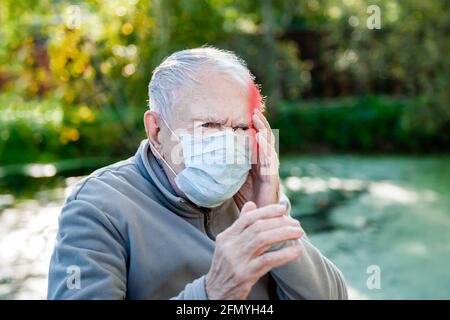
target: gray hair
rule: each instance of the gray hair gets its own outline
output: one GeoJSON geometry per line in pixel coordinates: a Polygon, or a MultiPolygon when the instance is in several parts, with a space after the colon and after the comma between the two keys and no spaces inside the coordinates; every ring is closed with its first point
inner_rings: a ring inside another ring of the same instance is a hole
{"type": "Polygon", "coordinates": [[[166,121],[170,121],[173,109],[180,97],[180,87],[192,86],[197,83],[198,73],[206,70],[225,74],[230,76],[248,90],[249,83],[255,79],[249,70],[243,60],[238,57],[232,52],[219,49],[212,47],[200,47],[202,48],[189,49],[176,52],[165,59],[154,71],[148,88],[149,100],[149,108],[162,116],[166,121]]]}

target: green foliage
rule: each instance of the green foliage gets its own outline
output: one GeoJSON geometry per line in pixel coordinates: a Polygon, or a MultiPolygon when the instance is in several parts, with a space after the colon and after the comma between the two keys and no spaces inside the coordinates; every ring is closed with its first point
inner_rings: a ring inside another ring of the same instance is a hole
{"type": "MultiPolygon", "coordinates": [[[[138,139],[130,139],[127,130],[123,126],[123,117],[112,111],[94,112],[85,105],[80,105],[68,107],[63,105],[56,99],[40,99],[24,101],[25,100],[13,95],[0,95],[0,104],[2,108],[2,116],[0,120],[0,164],[16,164],[32,162],[48,162],[65,159],[88,157],[107,157],[111,158],[128,156],[130,150],[134,150],[137,146],[138,139]]],[[[125,117],[134,120],[135,131],[141,130],[141,139],[144,135],[141,122],[142,114],[137,115],[131,114],[132,109],[125,109],[129,111],[125,117]]]]}
{"type": "MultiPolygon", "coordinates": [[[[450,60],[450,40],[448,33],[450,22],[448,15],[450,8],[450,1],[390,0],[351,0],[347,1],[331,0],[318,0],[303,3],[301,13],[294,18],[300,27],[318,30],[323,35],[323,39],[319,45],[321,60],[328,72],[333,71],[333,75],[338,77],[340,83],[349,82],[356,86],[357,94],[367,94],[382,93],[407,95],[411,97],[419,96],[420,100],[405,113],[405,125],[412,129],[420,127],[431,134],[437,131],[442,130],[450,125],[450,92],[449,88],[450,60]],[[372,30],[367,27],[366,22],[370,15],[367,11],[368,5],[376,5],[380,8],[381,30],[372,30]]],[[[325,71],[323,76],[329,76],[325,71]]]]}
{"type": "MultiPolygon", "coordinates": [[[[425,131],[418,127],[411,129],[405,120],[411,108],[415,108],[421,99],[402,99],[389,97],[367,96],[366,97],[310,100],[296,103],[283,101],[279,105],[277,115],[271,119],[272,128],[279,129],[280,153],[315,152],[415,152],[435,152],[448,151],[450,146],[450,138],[445,131],[425,131]]],[[[26,102],[19,98],[0,94],[0,103],[4,107],[0,121],[0,164],[11,164],[55,161],[62,159],[93,157],[122,158],[128,157],[137,147],[139,140],[144,138],[141,112],[131,113],[132,109],[128,107],[126,114],[119,115],[111,109],[94,112],[85,105],[72,106],[70,109],[62,105],[56,100],[34,100],[26,102]],[[141,132],[136,139],[123,125],[124,116],[128,121],[133,132],[141,132]]]]}
{"type": "Polygon", "coordinates": [[[16,96],[6,95],[0,95],[0,104],[2,107],[2,115],[0,119],[0,163],[4,164],[11,163],[18,163],[31,162],[42,157],[44,161],[48,155],[42,155],[40,150],[54,150],[60,145],[58,137],[61,129],[63,114],[61,109],[55,100],[45,100],[38,102],[26,102],[16,96]]]}
{"type": "Polygon", "coordinates": [[[279,105],[277,117],[271,122],[274,129],[279,128],[280,150],[282,152],[350,152],[414,152],[447,151],[450,145],[450,137],[443,131],[428,132],[417,128],[412,129],[405,123],[405,116],[417,105],[418,101],[384,97],[368,96],[366,97],[323,100],[295,103],[285,102],[279,105]]]}
{"type": "Polygon", "coordinates": [[[172,51],[209,44],[232,50],[245,59],[259,82],[267,99],[274,127],[291,129],[281,131],[281,150],[392,151],[408,151],[449,150],[448,135],[450,126],[449,81],[450,65],[448,1],[390,0],[316,0],[304,1],[282,0],[260,1],[202,0],[101,1],[5,0],[0,2],[0,163],[42,161],[90,155],[120,156],[129,155],[143,136],[142,115],[146,108],[147,86],[153,69],[172,51]],[[392,94],[410,97],[405,101],[383,98],[337,99],[334,107],[328,107],[329,102],[296,103],[305,93],[309,97],[392,94]],[[368,4],[377,4],[381,9],[381,30],[369,30],[366,26],[368,4]],[[67,7],[78,3],[82,13],[80,29],[67,26],[67,7]],[[288,35],[297,32],[311,36],[312,40],[302,47],[288,35]],[[317,47],[317,51],[310,51],[309,45],[317,47]],[[349,20],[357,21],[357,25],[350,25],[349,20]]]}

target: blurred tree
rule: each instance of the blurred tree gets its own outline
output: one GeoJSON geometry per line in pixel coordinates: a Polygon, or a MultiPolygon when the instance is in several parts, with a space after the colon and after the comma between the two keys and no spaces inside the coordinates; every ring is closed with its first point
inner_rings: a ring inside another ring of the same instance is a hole
{"type": "Polygon", "coordinates": [[[450,39],[448,35],[450,28],[450,20],[447,15],[450,10],[450,1],[391,0],[309,0],[301,3],[292,23],[287,29],[307,30],[318,35],[319,48],[316,53],[318,57],[312,69],[314,86],[321,82],[325,83],[323,94],[328,95],[365,94],[384,93],[400,95],[419,96],[416,106],[407,110],[404,117],[405,125],[412,127],[421,127],[425,130],[438,131],[450,127],[450,92],[449,88],[450,58],[450,39]],[[369,29],[366,22],[370,15],[368,11],[369,5],[378,5],[381,13],[381,30],[369,29]]]}
{"type": "MultiPolygon", "coordinates": [[[[112,154],[126,154],[134,149],[137,141],[143,137],[142,114],[146,107],[147,87],[153,69],[168,55],[174,51],[208,44],[235,51],[246,61],[262,87],[272,111],[279,107],[281,100],[298,100],[305,92],[314,97],[377,94],[391,94],[418,97],[414,106],[404,109],[403,125],[413,128],[421,128],[432,133],[445,132],[450,127],[449,88],[449,1],[393,0],[310,0],[306,1],[280,0],[255,1],[251,0],[145,0],[109,1],[87,0],[74,2],[50,0],[36,2],[25,0],[2,0],[0,4],[0,91],[4,98],[0,111],[18,116],[17,128],[23,128],[20,110],[25,104],[28,111],[46,99],[63,112],[57,141],[64,146],[63,156],[97,150],[104,144],[112,154]],[[381,30],[369,30],[366,25],[368,4],[380,6],[381,12],[381,30]],[[79,10],[68,10],[77,4],[79,10]],[[80,17],[67,17],[80,12],[80,17]]],[[[0,145],[14,145],[14,136],[4,129],[0,133],[0,145]]],[[[35,140],[22,138],[32,133],[28,131],[19,141],[35,140]]],[[[14,128],[9,118],[7,128],[14,128]]]]}

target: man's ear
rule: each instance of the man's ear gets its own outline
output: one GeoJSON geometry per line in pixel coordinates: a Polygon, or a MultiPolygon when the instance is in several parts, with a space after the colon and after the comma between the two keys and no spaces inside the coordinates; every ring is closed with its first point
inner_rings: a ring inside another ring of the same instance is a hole
{"type": "Polygon", "coordinates": [[[148,139],[150,144],[154,147],[158,149],[158,152],[160,149],[160,142],[158,137],[160,130],[160,116],[156,113],[152,111],[146,111],[144,115],[144,123],[147,136],[148,139]]]}

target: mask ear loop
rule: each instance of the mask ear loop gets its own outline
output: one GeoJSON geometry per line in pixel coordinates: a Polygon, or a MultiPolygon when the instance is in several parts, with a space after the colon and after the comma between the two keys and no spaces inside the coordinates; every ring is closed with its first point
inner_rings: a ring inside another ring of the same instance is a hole
{"type": "MultiPolygon", "coordinates": [[[[176,178],[177,174],[169,164],[164,158],[154,145],[153,145],[151,141],[149,141],[150,148],[155,152],[164,163],[170,170],[176,178]]],[[[160,116],[160,119],[164,122],[166,126],[171,132],[174,135],[179,139],[178,137],[175,133],[168,125],[166,121],[160,116]]]]}
{"type": "Polygon", "coordinates": [[[152,142],[149,141],[149,145],[150,147],[159,157],[170,170],[173,174],[174,176],[178,176],[177,175],[176,173],[168,163],[163,157],[159,151],[153,146],[152,142]]]}

